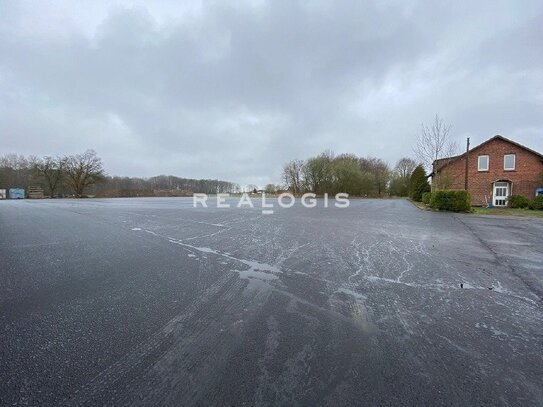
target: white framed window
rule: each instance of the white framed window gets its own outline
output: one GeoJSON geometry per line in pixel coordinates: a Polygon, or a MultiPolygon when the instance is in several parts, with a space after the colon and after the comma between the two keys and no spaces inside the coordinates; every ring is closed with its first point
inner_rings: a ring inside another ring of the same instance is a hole
{"type": "Polygon", "coordinates": [[[488,171],[489,169],[489,156],[487,155],[481,155],[479,156],[478,157],[478,171],[488,171]]]}
{"type": "Polygon", "coordinates": [[[504,155],[504,170],[510,170],[508,171],[515,170],[516,164],[516,155],[514,154],[508,154],[504,155]]]}

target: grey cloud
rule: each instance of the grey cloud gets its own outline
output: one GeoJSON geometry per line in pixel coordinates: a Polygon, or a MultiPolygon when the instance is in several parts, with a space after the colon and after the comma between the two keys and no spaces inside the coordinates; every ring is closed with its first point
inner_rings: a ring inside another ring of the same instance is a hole
{"type": "MultiPolygon", "coordinates": [[[[0,140],[5,152],[47,154],[96,148],[111,174],[148,176],[164,172],[190,177],[216,177],[244,183],[277,182],[282,163],[295,157],[303,158],[327,149],[379,156],[392,163],[407,154],[422,121],[429,121],[437,111],[454,125],[454,134],[460,139],[468,135],[477,143],[499,132],[542,151],[543,61],[540,24],[543,7],[535,2],[520,6],[514,2],[442,5],[430,3],[363,2],[273,2],[258,4],[201,3],[193,13],[172,15],[173,4],[122,6],[97,5],[86,21],[80,14],[64,31],[52,21],[41,21],[39,29],[31,30],[24,21],[39,21],[30,8],[10,6],[0,18],[0,92],[0,140]]],[[[74,15],[72,2],[64,14],[74,15]]]]}

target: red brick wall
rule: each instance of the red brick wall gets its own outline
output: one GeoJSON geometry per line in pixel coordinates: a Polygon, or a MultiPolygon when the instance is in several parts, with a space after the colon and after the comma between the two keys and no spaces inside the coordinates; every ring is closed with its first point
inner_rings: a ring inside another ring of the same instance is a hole
{"type": "MultiPolygon", "coordinates": [[[[513,184],[511,194],[523,195],[531,199],[535,196],[535,189],[542,186],[539,178],[543,172],[543,162],[540,157],[522,148],[501,139],[497,139],[470,151],[468,167],[468,189],[471,195],[472,205],[485,205],[485,196],[492,203],[493,182],[502,180],[509,181],[513,184]],[[516,154],[515,171],[504,171],[504,154],[516,154]],[[489,155],[489,170],[482,172],[478,171],[478,155],[489,155]]],[[[465,169],[465,155],[445,167],[440,173],[441,177],[450,180],[449,189],[464,189],[465,169]]]]}

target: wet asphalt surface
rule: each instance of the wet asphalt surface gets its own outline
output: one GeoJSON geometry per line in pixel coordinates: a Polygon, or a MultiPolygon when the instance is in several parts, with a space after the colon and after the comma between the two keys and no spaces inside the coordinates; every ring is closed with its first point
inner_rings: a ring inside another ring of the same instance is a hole
{"type": "Polygon", "coordinates": [[[328,405],[543,405],[543,221],[423,212],[404,200],[353,200],[348,209],[313,208],[274,209],[274,215],[263,215],[260,208],[192,208],[191,198],[143,198],[139,199],[12,201],[0,201],[0,405],[328,405]]]}

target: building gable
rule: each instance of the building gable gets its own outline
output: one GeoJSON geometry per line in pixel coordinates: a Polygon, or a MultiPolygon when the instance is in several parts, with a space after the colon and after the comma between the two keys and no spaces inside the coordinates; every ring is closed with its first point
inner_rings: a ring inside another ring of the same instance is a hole
{"type": "MultiPolygon", "coordinates": [[[[543,187],[543,155],[518,143],[501,136],[495,136],[470,150],[467,166],[468,172],[468,190],[472,197],[472,204],[477,205],[483,205],[490,200],[494,191],[493,187],[496,182],[507,182],[509,186],[508,191],[509,195],[524,195],[531,199],[535,194],[537,188],[543,187]],[[479,156],[489,156],[481,159],[481,166],[479,162],[479,156]],[[507,168],[514,162],[514,168],[507,168]]],[[[432,174],[432,186],[436,189],[464,189],[466,176],[466,153],[434,162],[434,170],[432,174]]]]}
{"type": "MultiPolygon", "coordinates": [[[[537,157],[543,161],[543,154],[542,154],[523,145],[500,135],[497,135],[470,149],[469,153],[470,155],[475,153],[479,150],[491,143],[500,140],[504,142],[509,143],[514,146],[522,149],[529,153],[533,154],[537,157]]],[[[458,155],[435,160],[433,164],[433,171],[441,171],[447,166],[455,162],[456,161],[465,157],[466,153],[458,155]]]]}

